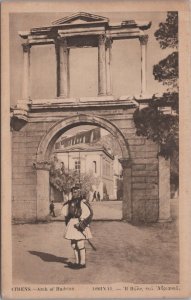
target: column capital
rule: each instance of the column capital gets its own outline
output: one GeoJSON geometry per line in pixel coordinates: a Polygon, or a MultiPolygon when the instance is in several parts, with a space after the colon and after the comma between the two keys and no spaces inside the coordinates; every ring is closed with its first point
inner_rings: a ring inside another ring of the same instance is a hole
{"type": "Polygon", "coordinates": [[[37,170],[45,170],[49,171],[51,166],[50,162],[46,161],[39,161],[34,163],[33,164],[33,168],[37,170]]]}
{"type": "Polygon", "coordinates": [[[23,43],[22,45],[23,49],[23,52],[28,53],[30,52],[31,45],[27,43],[23,43]]]}
{"type": "Polygon", "coordinates": [[[100,36],[99,34],[98,41],[99,45],[102,45],[106,43],[106,35],[105,34],[101,34],[100,36]]]}
{"type": "Polygon", "coordinates": [[[106,49],[111,48],[113,42],[112,38],[107,36],[105,42],[106,49]]]}
{"type": "Polygon", "coordinates": [[[148,35],[141,35],[143,36],[139,36],[139,40],[141,45],[147,45],[148,39],[148,35]]]}
{"type": "Polygon", "coordinates": [[[55,44],[60,45],[66,47],[67,47],[68,44],[67,39],[66,37],[58,37],[58,38],[55,42],[55,44]]]}
{"type": "Polygon", "coordinates": [[[121,163],[123,169],[126,169],[131,167],[132,166],[132,162],[130,158],[122,158],[120,159],[119,160],[120,164],[121,163]]]}

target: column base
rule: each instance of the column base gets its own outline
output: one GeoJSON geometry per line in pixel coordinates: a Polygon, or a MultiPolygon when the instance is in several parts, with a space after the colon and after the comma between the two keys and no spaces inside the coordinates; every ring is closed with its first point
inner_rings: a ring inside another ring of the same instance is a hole
{"type": "Polygon", "coordinates": [[[69,95],[62,94],[57,97],[59,100],[60,98],[63,99],[68,99],[69,97],[69,95]]]}
{"type": "Polygon", "coordinates": [[[161,223],[165,223],[172,222],[172,217],[170,217],[166,219],[158,219],[158,221],[156,222],[161,223]]]}

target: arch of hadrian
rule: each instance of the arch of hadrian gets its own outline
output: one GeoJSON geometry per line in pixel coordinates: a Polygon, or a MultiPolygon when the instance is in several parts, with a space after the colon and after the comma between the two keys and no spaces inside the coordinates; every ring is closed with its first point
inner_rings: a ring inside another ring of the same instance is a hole
{"type": "Polygon", "coordinates": [[[78,13],[56,21],[48,27],[34,28],[29,31],[18,32],[23,39],[23,80],[22,99],[17,101],[17,105],[11,110],[12,142],[12,164],[13,168],[12,177],[12,210],[14,219],[23,220],[45,220],[48,214],[49,200],[49,157],[52,147],[59,136],[72,127],[84,124],[93,124],[106,129],[114,136],[119,143],[122,151],[121,163],[123,168],[124,187],[123,212],[123,219],[133,223],[140,222],[154,222],[170,219],[169,190],[169,162],[157,157],[158,146],[142,137],[137,137],[133,117],[133,113],[135,109],[143,100],[145,104],[150,99],[145,99],[144,95],[146,91],[146,48],[149,36],[144,32],[152,26],[150,22],[123,21],[119,24],[111,26],[107,18],[87,13],[78,13]],[[141,98],[134,100],[127,97],[120,97],[116,99],[112,96],[111,63],[112,42],[123,39],[139,39],[141,50],[140,68],[141,76],[141,98]],[[30,63],[30,53],[35,46],[54,44],[57,67],[57,94],[54,99],[32,100],[30,94],[30,63]],[[70,49],[77,47],[98,47],[98,94],[94,97],[70,98],[70,49]]]}

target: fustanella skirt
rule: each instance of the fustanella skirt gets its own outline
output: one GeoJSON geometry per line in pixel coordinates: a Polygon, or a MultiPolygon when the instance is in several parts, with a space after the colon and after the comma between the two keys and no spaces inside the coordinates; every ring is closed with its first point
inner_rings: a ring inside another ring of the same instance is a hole
{"type": "Polygon", "coordinates": [[[91,239],[92,237],[92,235],[89,227],[88,225],[82,233],[73,226],[79,223],[79,219],[77,218],[72,218],[67,225],[65,232],[64,237],[69,240],[82,240],[91,239]]]}

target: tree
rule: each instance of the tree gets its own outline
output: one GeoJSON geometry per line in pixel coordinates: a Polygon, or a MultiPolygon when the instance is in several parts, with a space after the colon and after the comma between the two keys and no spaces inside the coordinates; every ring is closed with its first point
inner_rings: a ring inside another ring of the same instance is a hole
{"type": "Polygon", "coordinates": [[[162,49],[166,49],[167,48],[175,50],[153,67],[153,74],[155,79],[167,86],[166,92],[160,97],[153,96],[153,97],[149,103],[148,107],[141,109],[138,108],[134,113],[134,119],[137,130],[137,134],[144,136],[158,143],[160,149],[158,154],[166,158],[166,159],[171,158],[171,169],[175,173],[176,181],[177,183],[178,167],[178,152],[179,148],[178,129],[179,120],[178,115],[179,98],[178,91],[178,18],[178,12],[168,12],[167,17],[165,22],[159,24],[159,28],[154,34],[162,49]],[[164,114],[161,110],[162,107],[171,107],[176,113],[175,115],[169,114],[164,114]],[[172,167],[173,163],[175,167],[172,167]]]}
{"type": "Polygon", "coordinates": [[[65,170],[62,165],[61,163],[59,167],[59,165],[58,161],[51,162],[49,181],[50,179],[50,184],[58,191],[63,192],[66,194],[70,193],[71,188],[77,184],[80,184],[82,192],[83,195],[88,194],[94,184],[97,188],[100,182],[100,178],[99,177],[95,177],[92,171],[90,171],[86,173],[81,173],[79,177],[79,172],[75,170],[65,170]]]}
{"type": "Polygon", "coordinates": [[[154,65],[153,70],[153,74],[156,80],[163,83],[164,85],[168,85],[168,89],[170,92],[173,88],[176,91],[178,91],[178,13],[176,12],[168,12],[167,15],[166,22],[162,23],[159,24],[159,28],[154,34],[162,49],[171,48],[174,50],[171,54],[169,54],[166,58],[162,60],[156,65],[154,65]]]}
{"type": "Polygon", "coordinates": [[[162,22],[159,24],[159,28],[154,34],[162,49],[171,48],[176,49],[174,48],[178,49],[178,12],[172,11],[174,12],[168,12],[167,15],[166,22],[162,22]]]}

